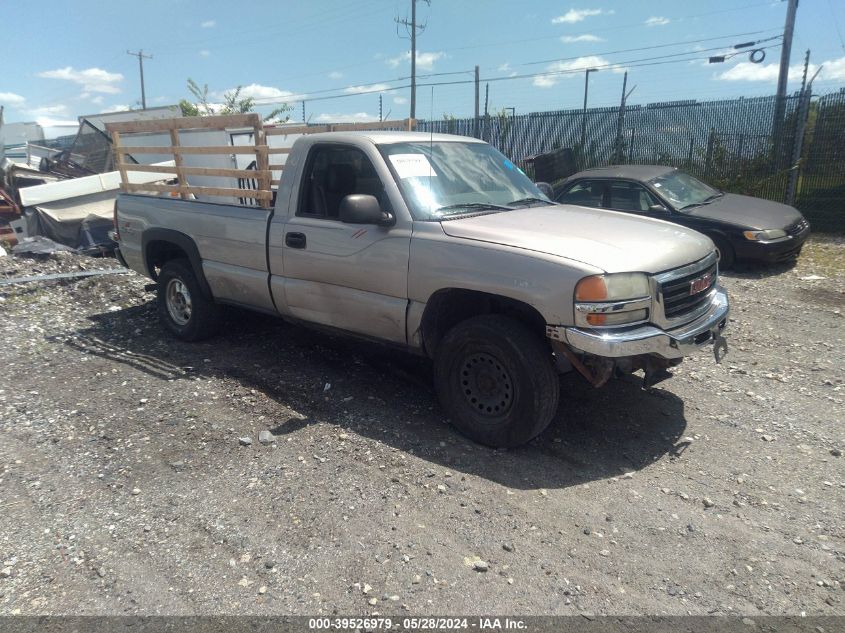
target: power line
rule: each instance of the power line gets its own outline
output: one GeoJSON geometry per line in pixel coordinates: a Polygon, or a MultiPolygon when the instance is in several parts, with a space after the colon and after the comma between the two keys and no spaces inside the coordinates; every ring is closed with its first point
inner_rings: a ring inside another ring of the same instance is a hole
{"type": "MultiPolygon", "coordinates": [[[[698,39],[689,41],[663,44],[604,52],[592,53],[597,56],[604,55],[609,55],[632,52],[679,46],[723,39],[728,39],[767,32],[767,30],[715,37],[698,39]]],[[[560,58],[528,62],[516,65],[523,66],[536,65],[561,61],[568,61],[578,59],[585,56],[582,55],[565,58],[560,58]]],[[[753,44],[774,40],[782,37],[782,35],[778,35],[759,40],[753,44]]],[[[704,49],[692,52],[698,53],[707,50],[714,50],[724,48],[722,47],[716,47],[716,49],[704,49]]]]}
{"type": "MultiPolygon", "coordinates": [[[[609,63],[604,65],[593,65],[557,71],[549,71],[519,75],[485,78],[485,82],[497,82],[538,77],[559,76],[582,73],[589,68],[603,69],[614,68],[629,68],[646,67],[694,61],[704,61],[705,57],[695,56],[675,58],[679,55],[693,55],[693,53],[680,53],[680,54],[609,63]]],[[[306,100],[311,101],[329,100],[380,93],[389,90],[397,90],[410,87],[410,83],[384,88],[311,98],[306,100]]],[[[474,79],[466,80],[417,84],[418,87],[461,85],[474,83],[474,79]]],[[[259,105],[271,105],[302,100],[294,96],[283,99],[276,99],[270,102],[263,102],[259,105]]],[[[761,48],[761,49],[778,48],[779,44],[761,48]]],[[[696,51],[699,53],[707,51],[696,51]]]]}
{"type": "MultiPolygon", "coordinates": [[[[713,40],[734,38],[762,33],[767,31],[752,31],[691,41],[655,45],[600,53],[596,55],[611,55],[626,52],[633,52],[713,40]]],[[[354,96],[360,94],[370,94],[409,87],[409,86],[389,86],[370,91],[358,90],[354,92],[347,92],[351,86],[342,89],[334,88],[315,91],[304,91],[285,98],[294,101],[298,101],[304,98],[310,101],[315,99],[309,98],[309,95],[330,93],[339,90],[347,91],[342,96],[354,96]]],[[[697,55],[704,52],[723,50],[725,46],[719,46],[695,51],[679,52],[635,61],[648,61],[686,55],[697,55]]],[[[564,71],[545,71],[541,73],[516,75],[495,78],[490,81],[500,81],[509,79],[528,78],[550,75],[560,74],[564,71]]],[[[473,70],[465,70],[417,75],[421,78],[470,74],[473,70]]],[[[382,84],[406,80],[411,78],[406,76],[355,85],[359,87],[378,86],[382,84]]],[[[565,58],[527,62],[519,66],[535,65],[557,61],[569,61],[582,58],[583,56],[565,58]]],[[[276,97],[255,98],[255,103],[268,105],[282,102],[276,97]]],[[[475,80],[467,80],[459,82],[426,83],[425,86],[438,85],[455,85],[471,83],[475,80]]],[[[615,62],[604,66],[591,66],[602,68],[611,67],[629,62],[615,62]]],[[[756,43],[777,39],[777,36],[760,40],[756,43]]],[[[582,72],[584,68],[578,68],[574,72],[582,72]]]]}

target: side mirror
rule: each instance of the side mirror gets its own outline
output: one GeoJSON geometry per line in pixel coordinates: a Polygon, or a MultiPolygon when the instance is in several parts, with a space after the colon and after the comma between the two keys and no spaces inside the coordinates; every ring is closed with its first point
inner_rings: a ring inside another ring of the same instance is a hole
{"type": "Polygon", "coordinates": [[[373,224],[381,226],[389,226],[394,223],[394,219],[392,215],[383,211],[377,198],[373,195],[361,194],[351,194],[346,196],[340,201],[339,208],[339,217],[342,222],[353,224],[373,224]]]}
{"type": "Polygon", "coordinates": [[[545,182],[536,182],[535,185],[542,193],[550,199],[554,199],[554,191],[552,187],[549,183],[545,182]]]}
{"type": "Polygon", "coordinates": [[[655,204],[648,207],[650,212],[659,213],[669,213],[669,210],[664,206],[659,204],[655,204]]]}

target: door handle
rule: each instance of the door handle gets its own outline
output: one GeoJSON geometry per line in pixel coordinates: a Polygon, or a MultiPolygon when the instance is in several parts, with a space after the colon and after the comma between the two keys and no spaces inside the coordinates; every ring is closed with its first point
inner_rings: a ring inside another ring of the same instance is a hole
{"type": "Polygon", "coordinates": [[[302,249],[306,249],[306,237],[304,233],[296,232],[288,232],[285,236],[285,242],[286,246],[293,248],[302,249]]]}

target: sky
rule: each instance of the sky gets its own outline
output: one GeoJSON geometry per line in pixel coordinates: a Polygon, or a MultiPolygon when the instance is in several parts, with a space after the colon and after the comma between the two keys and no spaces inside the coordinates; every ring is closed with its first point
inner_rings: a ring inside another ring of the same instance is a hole
{"type": "MultiPolygon", "coordinates": [[[[220,102],[224,93],[242,85],[242,95],[255,97],[257,110],[265,114],[282,102],[291,102],[290,120],[302,120],[302,100],[307,121],[378,120],[380,95],[384,118],[403,118],[409,115],[410,42],[406,28],[394,20],[410,18],[410,0],[246,0],[239,2],[212,0],[54,0],[42,2],[0,1],[4,35],[0,40],[0,99],[6,122],[37,121],[55,134],[82,115],[141,107],[138,59],[126,53],[141,51],[153,58],[144,60],[147,108],[168,105],[189,97],[187,78],[208,86],[211,102],[220,102]]],[[[418,119],[472,116],[474,107],[473,68],[479,65],[481,112],[489,83],[488,111],[510,108],[519,113],[583,107],[585,68],[599,69],[589,75],[589,107],[617,106],[626,70],[631,104],[693,99],[700,100],[769,95],[775,93],[787,2],[778,0],[585,0],[572,3],[546,0],[417,0],[417,18],[425,27],[417,37],[418,119]],[[761,63],[751,63],[748,50],[732,47],[749,41],[766,56],[761,63]],[[724,63],[708,64],[708,56],[728,55],[724,63]]],[[[800,0],[790,66],[789,91],[799,88],[805,51],[811,47],[811,75],[821,66],[813,91],[822,94],[845,87],[845,3],[840,0],[800,0]]]]}

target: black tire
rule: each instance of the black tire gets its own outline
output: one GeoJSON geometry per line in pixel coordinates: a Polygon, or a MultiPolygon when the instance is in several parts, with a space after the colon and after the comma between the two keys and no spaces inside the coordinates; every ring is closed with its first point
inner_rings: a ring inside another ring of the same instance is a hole
{"type": "Polygon", "coordinates": [[[188,341],[196,341],[208,338],[217,333],[220,323],[220,307],[203,294],[190,262],[184,258],[165,262],[158,276],[158,314],[163,325],[178,338],[188,341]]]}
{"type": "Polygon", "coordinates": [[[730,244],[724,237],[716,235],[710,235],[711,239],[716,247],[719,260],[719,270],[731,270],[734,266],[736,262],[735,253],[733,248],[730,244]]]}
{"type": "Polygon", "coordinates": [[[457,429],[476,442],[495,447],[512,447],[524,444],[542,432],[552,420],[556,412],[559,398],[559,380],[554,368],[552,353],[544,340],[515,319],[499,315],[481,315],[462,322],[448,332],[438,347],[434,362],[434,384],[440,401],[457,429]]]}

